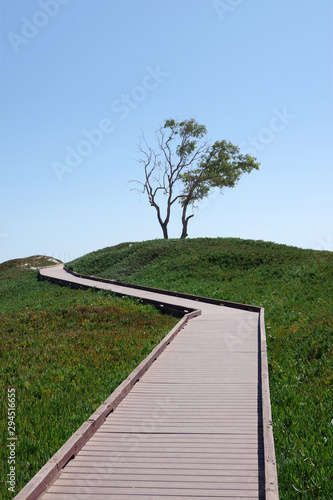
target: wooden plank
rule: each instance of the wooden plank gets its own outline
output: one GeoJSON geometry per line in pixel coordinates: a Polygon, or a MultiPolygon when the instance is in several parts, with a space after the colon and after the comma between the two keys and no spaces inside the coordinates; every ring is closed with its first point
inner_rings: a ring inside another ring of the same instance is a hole
{"type": "Polygon", "coordinates": [[[227,459],[236,458],[253,459],[257,460],[258,450],[256,446],[243,448],[236,448],[234,447],[218,449],[196,448],[194,449],[186,448],[186,452],[179,449],[168,448],[164,450],[162,449],[147,448],[143,445],[129,449],[116,448],[110,447],[109,449],[91,448],[82,450],[77,456],[75,463],[77,463],[81,460],[102,461],[108,460],[108,458],[121,457],[128,460],[140,457],[151,458],[170,458],[174,457],[178,459],[185,459],[189,458],[198,461],[212,458],[227,459]]]}
{"type": "Polygon", "coordinates": [[[211,450],[244,449],[245,447],[248,451],[250,447],[254,449],[258,449],[257,439],[252,441],[246,440],[246,442],[242,441],[228,440],[217,442],[207,442],[207,439],[203,439],[199,442],[193,442],[193,440],[187,442],[183,440],[174,442],[170,441],[165,441],[153,442],[151,438],[147,439],[142,439],[138,438],[137,443],[129,440],[116,440],[117,435],[112,435],[111,437],[98,439],[90,439],[85,448],[87,450],[91,447],[101,447],[101,449],[111,446],[113,451],[118,449],[123,450],[127,448],[132,450],[136,446],[140,445],[140,449],[161,449],[184,450],[184,444],[187,450],[198,450],[202,449],[211,450]]]}
{"type": "MultiPolygon", "coordinates": [[[[224,480],[217,476],[213,476],[210,480],[206,478],[192,478],[185,479],[183,476],[182,480],[176,479],[172,480],[164,478],[159,480],[154,477],[147,479],[139,479],[134,477],[129,484],[129,478],[123,478],[117,479],[113,477],[108,479],[102,478],[97,475],[92,478],[85,478],[85,483],[91,487],[106,488],[113,490],[117,488],[135,488],[157,489],[170,490],[187,490],[191,489],[202,490],[209,492],[212,488],[221,490],[234,488],[238,490],[254,491],[258,491],[258,484],[252,480],[248,482],[247,478],[240,478],[230,477],[224,480]]],[[[57,480],[56,488],[62,488],[65,490],[69,488],[78,487],[82,486],[82,478],[72,477],[64,479],[63,475],[57,480]]]]}
{"type": "Polygon", "coordinates": [[[235,481],[241,481],[245,478],[250,483],[258,483],[257,472],[254,470],[250,471],[248,470],[242,471],[230,469],[225,471],[217,469],[208,469],[198,470],[173,468],[171,469],[163,469],[135,468],[131,469],[128,467],[114,469],[113,474],[94,471],[89,467],[74,467],[67,471],[62,471],[61,479],[92,479],[103,479],[107,480],[111,477],[115,480],[121,480],[126,479],[126,481],[139,480],[140,478],[149,479],[157,481],[183,481],[196,483],[198,481],[203,481],[208,479],[212,476],[216,476],[218,481],[227,483],[235,481]]]}
{"type": "MultiPolygon", "coordinates": [[[[207,498],[213,498],[213,496],[208,497],[206,493],[202,494],[198,491],[195,496],[185,494],[188,492],[177,494],[174,493],[170,495],[165,493],[159,494],[153,493],[150,496],[148,493],[144,492],[127,493],[121,492],[121,494],[114,493],[115,497],[108,494],[107,498],[104,493],[89,493],[89,491],[83,492],[83,488],[79,488],[79,493],[46,493],[43,499],[48,500],[72,500],[76,498],[84,500],[105,500],[105,498],[111,499],[114,498],[118,500],[139,500],[137,498],[149,500],[166,500],[170,499],[175,500],[207,500],[207,498]]],[[[245,492],[229,491],[221,492],[218,498],[239,500],[253,498],[259,498],[257,493],[250,495],[245,492]]]]}
{"type": "Polygon", "coordinates": [[[244,475],[242,476],[238,474],[221,476],[222,475],[191,475],[177,474],[174,469],[172,474],[113,474],[96,474],[74,473],[61,476],[61,484],[60,483],[60,478],[56,485],[64,485],[71,484],[75,481],[82,484],[85,482],[93,486],[109,485],[110,486],[122,486],[131,484],[131,487],[141,486],[150,487],[161,487],[165,488],[169,485],[174,488],[186,488],[188,484],[194,487],[205,485],[207,489],[213,484],[221,490],[236,483],[241,490],[258,489],[258,478],[254,475],[249,477],[244,475]]]}
{"type": "Polygon", "coordinates": [[[75,486],[59,486],[53,485],[44,497],[47,500],[52,493],[59,494],[72,495],[69,500],[73,500],[74,495],[79,495],[78,498],[86,498],[81,495],[90,493],[92,499],[107,495],[110,497],[117,495],[131,495],[135,498],[140,495],[146,498],[153,497],[155,500],[158,495],[174,498],[176,495],[183,496],[185,495],[192,499],[202,496],[204,498],[223,498],[223,496],[227,498],[242,498],[241,495],[246,498],[258,498],[258,489],[250,489],[250,482],[247,492],[241,489],[235,485],[234,489],[224,488],[226,489],[214,488],[213,484],[210,489],[197,487],[195,488],[175,488],[169,487],[165,488],[151,487],[140,487],[132,488],[131,486],[125,487],[112,487],[100,486],[96,489],[92,487],[79,485],[75,486]]]}
{"type": "Polygon", "coordinates": [[[246,457],[242,456],[232,457],[215,457],[211,458],[202,456],[180,457],[174,456],[170,457],[152,456],[147,455],[146,457],[134,456],[135,455],[129,457],[122,454],[122,452],[113,454],[115,455],[113,458],[111,452],[108,457],[97,455],[92,459],[91,455],[86,455],[84,451],[81,451],[79,455],[74,459],[75,463],[96,464],[97,468],[101,464],[119,463],[131,463],[159,463],[176,465],[177,464],[181,465],[186,464],[208,464],[212,465],[233,464],[237,466],[242,464],[245,465],[253,465],[257,467],[257,457],[246,457]]]}
{"type": "Polygon", "coordinates": [[[155,432],[167,434],[181,434],[185,433],[190,434],[223,434],[227,433],[232,435],[237,434],[253,435],[257,436],[257,429],[249,425],[240,426],[240,425],[235,426],[230,423],[230,425],[212,425],[203,429],[201,426],[184,424],[182,425],[156,425],[148,423],[144,425],[134,425],[118,424],[120,425],[110,427],[110,430],[121,433],[129,431],[133,433],[151,433],[155,432]]]}
{"type": "Polygon", "coordinates": [[[222,475],[228,475],[234,473],[249,476],[255,475],[258,480],[258,468],[256,463],[232,463],[228,462],[224,464],[222,469],[221,464],[212,463],[192,462],[193,463],[184,462],[175,464],[172,460],[168,462],[144,461],[137,460],[131,462],[113,459],[102,462],[81,461],[77,459],[66,466],[66,470],[79,472],[88,470],[100,473],[111,474],[120,471],[123,473],[132,472],[141,473],[146,473],[146,471],[157,471],[165,473],[172,473],[169,471],[190,472],[197,474],[203,474],[208,473],[214,475],[214,473],[222,475]]]}
{"type": "Polygon", "coordinates": [[[146,444],[138,441],[137,445],[134,444],[125,448],[120,442],[118,446],[110,443],[109,447],[107,446],[104,447],[91,445],[91,448],[86,448],[79,453],[77,457],[83,456],[84,454],[91,455],[93,454],[101,456],[112,456],[113,453],[123,453],[124,455],[129,453],[156,454],[164,455],[167,453],[179,454],[184,453],[196,455],[201,452],[203,456],[210,454],[226,455],[233,454],[240,454],[257,455],[258,451],[258,447],[256,443],[244,445],[243,443],[236,444],[222,445],[214,447],[208,447],[204,444],[191,447],[180,443],[176,446],[166,446],[162,449],[160,444],[151,445],[148,440],[146,444]]]}

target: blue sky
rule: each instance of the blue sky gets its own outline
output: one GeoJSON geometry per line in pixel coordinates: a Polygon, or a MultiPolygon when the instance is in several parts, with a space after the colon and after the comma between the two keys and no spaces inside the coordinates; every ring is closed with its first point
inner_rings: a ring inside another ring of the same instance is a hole
{"type": "MultiPolygon", "coordinates": [[[[66,261],[97,249],[123,242],[160,238],[162,234],[154,212],[145,198],[131,191],[130,179],[142,179],[142,167],[135,161],[140,129],[149,137],[168,118],[184,119],[193,118],[206,125],[211,140],[229,140],[260,160],[260,169],[241,179],[238,186],[219,195],[215,192],[201,204],[189,226],[189,237],[236,237],[265,240],[307,248],[333,250],[332,207],[333,168],[332,164],[333,60],[333,6],[331,0],[316,3],[308,0],[219,0],[131,0],[122,2],[109,0],[19,0],[1,3],[1,174],[0,261],[37,254],[51,255],[66,261]]],[[[176,207],[170,226],[170,237],[180,237],[179,211],[176,207]]]]}

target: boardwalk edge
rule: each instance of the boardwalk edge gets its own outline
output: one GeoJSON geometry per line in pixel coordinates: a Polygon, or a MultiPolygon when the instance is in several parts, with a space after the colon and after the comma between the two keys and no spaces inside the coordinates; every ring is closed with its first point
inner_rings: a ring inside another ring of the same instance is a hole
{"type": "Polygon", "coordinates": [[[262,407],[263,429],[264,452],[265,470],[265,500],[279,500],[277,471],[272,421],[268,368],[267,349],[265,324],[264,315],[264,308],[260,308],[260,328],[261,360],[261,371],[262,393],[262,407]]]}
{"type": "Polygon", "coordinates": [[[158,293],[174,297],[182,298],[195,301],[200,302],[229,307],[238,309],[247,310],[254,312],[260,312],[260,307],[252,305],[239,303],[217,299],[196,295],[168,290],[147,286],[132,284],[125,282],[81,274],[74,271],[70,269],[65,266],[63,266],[64,271],[78,278],[88,279],[88,280],[111,284],[118,286],[122,286],[125,288],[130,288],[158,293]]]}

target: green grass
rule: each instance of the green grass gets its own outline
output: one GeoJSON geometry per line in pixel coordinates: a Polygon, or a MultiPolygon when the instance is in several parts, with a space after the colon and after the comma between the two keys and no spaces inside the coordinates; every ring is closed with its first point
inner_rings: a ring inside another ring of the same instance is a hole
{"type": "Polygon", "coordinates": [[[18,438],[16,445],[16,493],[31,479],[45,463],[128,375],[175,324],[177,320],[166,315],[162,316],[153,306],[142,305],[136,300],[116,298],[105,292],[73,290],[37,280],[37,271],[31,270],[30,266],[47,264],[47,260],[33,258],[11,261],[0,265],[0,331],[1,335],[0,372],[2,391],[0,428],[1,442],[0,454],[1,468],[0,498],[13,498],[13,493],[7,491],[6,476],[9,472],[8,456],[7,390],[15,387],[15,434],[18,438]]]}
{"type": "Polygon", "coordinates": [[[235,239],[214,239],[202,238],[183,240],[157,240],[140,243],[126,243],[91,253],[70,263],[75,270],[82,273],[211,297],[257,305],[265,308],[273,420],[280,495],[281,499],[309,499],[331,500],[333,496],[332,467],[333,445],[333,372],[332,367],[333,341],[332,337],[333,295],[333,252],[306,250],[267,242],[235,239]]]}

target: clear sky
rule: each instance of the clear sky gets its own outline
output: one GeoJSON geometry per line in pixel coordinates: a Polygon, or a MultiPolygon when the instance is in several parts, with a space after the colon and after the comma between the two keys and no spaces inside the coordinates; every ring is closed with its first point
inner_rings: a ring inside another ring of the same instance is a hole
{"type": "MultiPolygon", "coordinates": [[[[333,5],[331,0],[271,0],[18,0],[1,3],[1,174],[0,261],[38,254],[52,255],[66,261],[95,250],[122,242],[162,238],[162,233],[154,212],[145,198],[131,191],[130,179],[142,179],[141,166],[134,160],[141,128],[149,137],[167,118],[186,119],[193,118],[206,125],[211,140],[225,139],[242,146],[242,151],[256,156],[261,163],[260,169],[242,178],[238,186],[218,196],[215,192],[201,205],[189,226],[189,237],[236,237],[271,241],[307,248],[333,250],[332,205],[333,169],[332,155],[333,75],[333,5]]],[[[170,237],[179,237],[181,230],[177,208],[170,226],[170,237]]]]}

